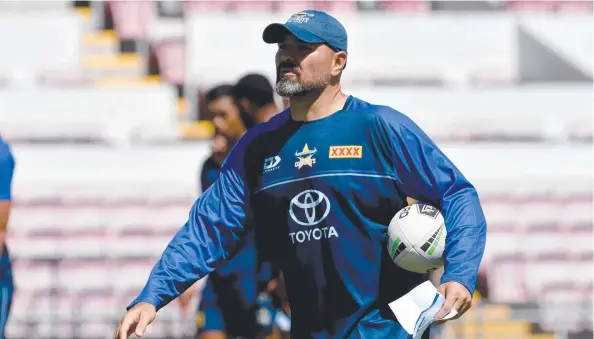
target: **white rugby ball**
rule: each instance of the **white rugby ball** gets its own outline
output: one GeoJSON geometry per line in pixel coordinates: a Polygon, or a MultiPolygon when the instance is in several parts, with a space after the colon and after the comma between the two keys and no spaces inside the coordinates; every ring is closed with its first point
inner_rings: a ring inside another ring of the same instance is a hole
{"type": "Polygon", "coordinates": [[[443,255],[445,250],[446,230],[444,219],[441,213],[435,206],[419,203],[404,208],[397,213],[390,222],[388,229],[387,245],[390,256],[394,263],[405,270],[420,273],[426,273],[442,267],[444,263],[443,255]]]}

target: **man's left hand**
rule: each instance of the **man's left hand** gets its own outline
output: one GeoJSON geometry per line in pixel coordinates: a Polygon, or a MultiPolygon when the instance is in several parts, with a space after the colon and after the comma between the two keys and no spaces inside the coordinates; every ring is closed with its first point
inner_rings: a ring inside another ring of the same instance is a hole
{"type": "MultiPolygon", "coordinates": [[[[457,315],[448,320],[453,320],[458,318],[464,314],[472,305],[472,297],[468,289],[461,284],[453,281],[449,281],[440,285],[438,292],[444,296],[445,300],[444,304],[434,317],[437,319],[441,319],[450,313],[453,308],[457,311],[457,315]]],[[[439,320],[434,323],[438,325],[445,323],[447,320],[439,320]]]]}

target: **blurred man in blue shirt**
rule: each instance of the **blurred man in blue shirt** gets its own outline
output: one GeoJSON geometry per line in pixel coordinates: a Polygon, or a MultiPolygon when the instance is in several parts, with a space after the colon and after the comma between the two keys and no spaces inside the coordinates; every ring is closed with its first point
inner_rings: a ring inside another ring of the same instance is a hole
{"type": "MultiPolygon", "coordinates": [[[[255,338],[272,330],[275,312],[271,304],[270,286],[274,286],[272,268],[268,263],[259,262],[253,235],[248,235],[244,245],[228,260],[211,273],[204,288],[197,316],[199,339],[212,339],[232,337],[255,338]]],[[[212,154],[204,163],[200,172],[200,182],[202,191],[208,189],[218,178],[222,163],[231,148],[250,127],[257,123],[266,121],[277,112],[273,96],[274,90],[267,79],[257,74],[250,74],[240,80],[237,85],[220,85],[210,90],[206,95],[207,108],[212,117],[216,132],[212,144],[212,154]]],[[[180,299],[182,308],[187,308],[190,299],[196,292],[196,287],[187,290],[180,299]]]]}
{"type": "Polygon", "coordinates": [[[271,24],[263,31],[264,42],[279,44],[276,56],[277,75],[276,92],[290,99],[290,107],[267,122],[251,128],[234,147],[222,167],[217,181],[195,203],[190,212],[188,222],[179,230],[152,271],[146,285],[138,297],[131,303],[116,332],[116,337],[122,339],[134,332],[141,335],[159,310],[195,282],[216,268],[217,263],[227,258],[253,226],[257,243],[282,270],[291,309],[291,337],[323,339],[348,338],[411,338],[390,311],[387,305],[427,279],[427,276],[402,270],[391,261],[385,243],[388,224],[394,215],[407,204],[407,196],[440,208],[444,216],[448,233],[445,252],[445,267],[439,290],[447,300],[435,317],[440,319],[455,308],[460,316],[470,308],[478,270],[485,247],[486,224],[477,192],[471,184],[424,132],[404,114],[392,108],[370,103],[342,92],[340,78],[347,65],[347,35],[343,26],[334,18],[323,12],[307,10],[291,16],[285,24],[271,24]]]}
{"type": "Polygon", "coordinates": [[[0,269],[0,339],[5,339],[5,330],[8,319],[11,306],[13,293],[14,289],[12,271],[6,240],[7,229],[12,197],[11,186],[15,163],[11,150],[8,144],[0,137],[0,244],[1,248],[0,269]]]}

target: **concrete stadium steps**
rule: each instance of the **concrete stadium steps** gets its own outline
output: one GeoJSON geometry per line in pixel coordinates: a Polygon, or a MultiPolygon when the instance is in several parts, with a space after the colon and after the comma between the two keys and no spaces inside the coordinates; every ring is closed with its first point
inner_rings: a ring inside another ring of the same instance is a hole
{"type": "Polygon", "coordinates": [[[83,34],[83,50],[86,55],[105,55],[103,54],[112,55],[119,53],[119,44],[116,34],[111,30],[105,30],[101,31],[94,31],[83,34]]]}
{"type": "Polygon", "coordinates": [[[93,79],[98,79],[102,77],[113,77],[115,76],[133,78],[138,78],[145,75],[146,62],[143,57],[136,53],[119,53],[117,54],[96,54],[84,56],[82,62],[81,66],[84,72],[85,76],[89,77],[93,79]]]}
{"type": "Polygon", "coordinates": [[[84,21],[84,32],[81,43],[82,44],[83,56],[81,63],[82,72],[84,77],[94,80],[100,80],[105,77],[139,78],[146,74],[146,62],[143,57],[136,53],[119,53],[119,41],[114,31],[110,30],[100,30],[95,27],[96,22],[91,8],[77,8],[76,10],[84,21]]]}
{"type": "Polygon", "coordinates": [[[141,86],[154,83],[154,79],[147,79],[147,62],[145,58],[138,53],[120,53],[119,40],[114,30],[102,30],[95,28],[96,21],[91,8],[78,8],[77,11],[85,23],[85,32],[81,41],[83,53],[83,58],[80,65],[82,76],[92,82],[104,86],[116,85],[141,86]]]}

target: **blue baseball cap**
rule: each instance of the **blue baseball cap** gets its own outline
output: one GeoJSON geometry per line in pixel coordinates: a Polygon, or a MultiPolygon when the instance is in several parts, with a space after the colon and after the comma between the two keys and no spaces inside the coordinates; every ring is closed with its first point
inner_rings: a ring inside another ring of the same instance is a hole
{"type": "Polygon", "coordinates": [[[315,10],[306,10],[292,15],[285,24],[275,23],[268,25],[263,32],[263,40],[269,44],[282,42],[287,32],[291,33],[299,40],[309,43],[325,43],[333,49],[337,51],[347,51],[347,34],[345,29],[339,21],[330,15],[324,12],[315,10]]]}

